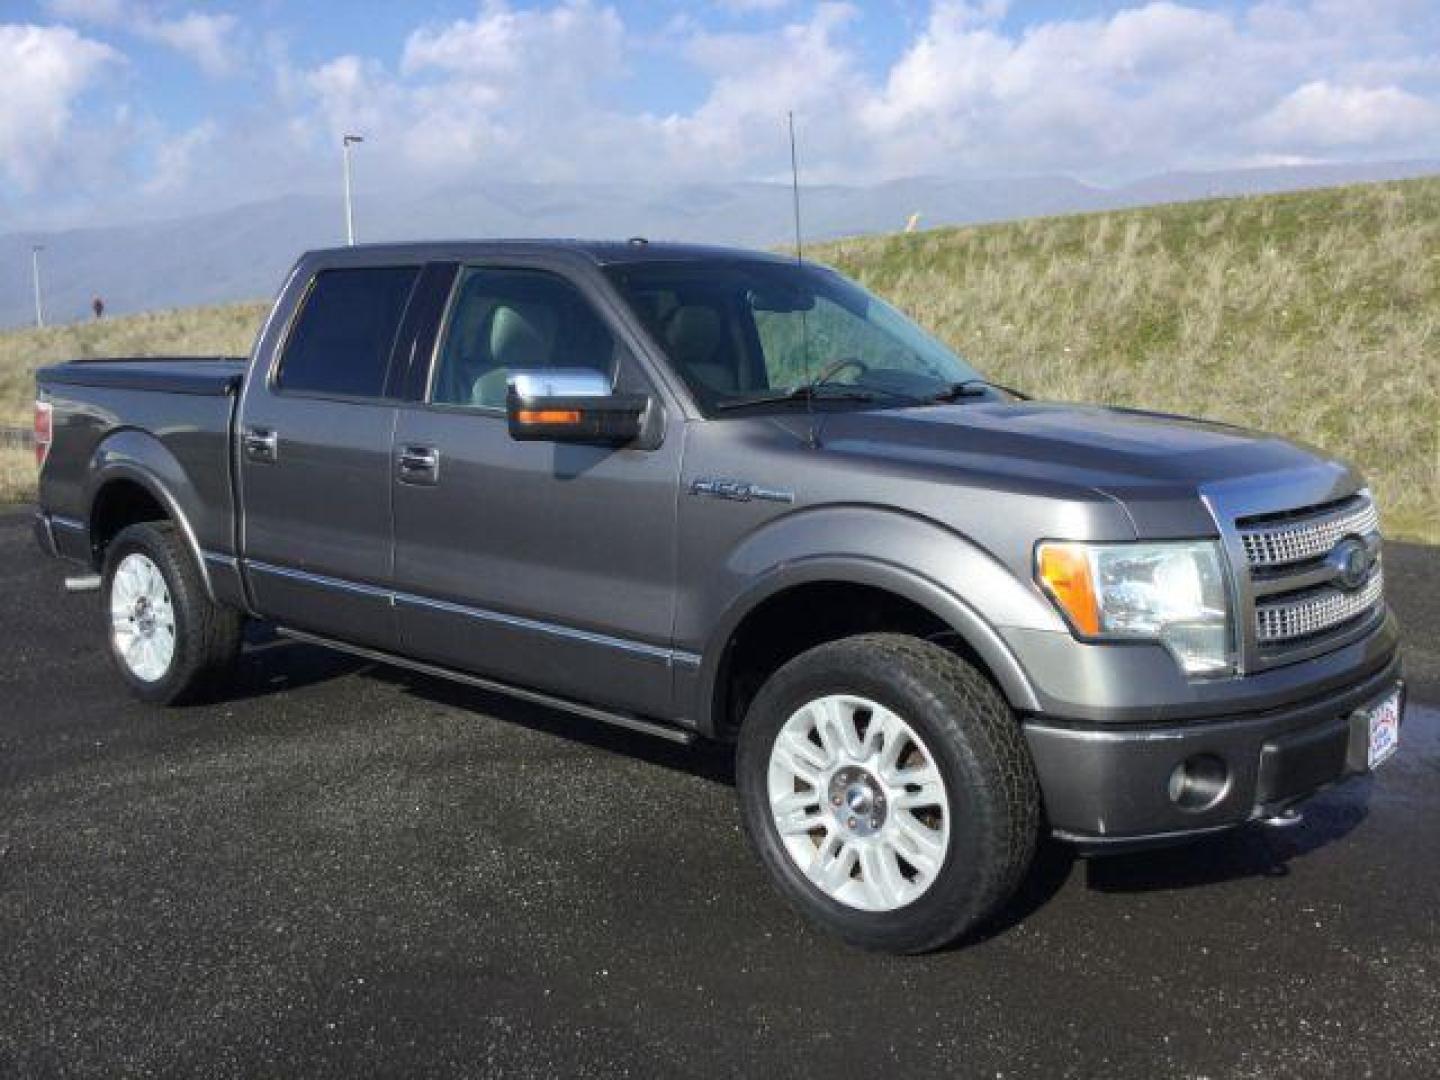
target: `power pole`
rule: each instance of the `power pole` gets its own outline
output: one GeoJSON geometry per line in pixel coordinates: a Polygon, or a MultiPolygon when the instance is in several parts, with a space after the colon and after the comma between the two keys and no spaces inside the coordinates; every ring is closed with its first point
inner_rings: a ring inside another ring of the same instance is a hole
{"type": "Polygon", "coordinates": [[[355,235],[351,167],[351,148],[353,144],[363,143],[363,136],[350,134],[345,134],[342,138],[344,173],[344,192],[347,238],[347,243],[352,247],[355,243],[355,235]]]}
{"type": "Polygon", "coordinates": [[[44,249],[44,245],[32,245],[32,269],[36,326],[41,329],[45,326],[44,320],[40,266],[40,254],[44,249]]]}

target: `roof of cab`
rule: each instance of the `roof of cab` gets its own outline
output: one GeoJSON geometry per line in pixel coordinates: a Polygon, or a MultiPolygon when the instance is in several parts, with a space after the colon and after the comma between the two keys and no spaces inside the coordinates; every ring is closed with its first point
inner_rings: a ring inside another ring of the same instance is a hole
{"type": "Polygon", "coordinates": [[[740,248],[650,240],[637,238],[623,241],[598,241],[571,239],[517,239],[430,241],[371,244],[315,250],[307,253],[306,259],[362,265],[384,259],[402,259],[407,262],[426,260],[469,259],[518,254],[565,254],[587,258],[600,265],[652,262],[735,260],[777,262],[793,261],[793,257],[740,248]]]}

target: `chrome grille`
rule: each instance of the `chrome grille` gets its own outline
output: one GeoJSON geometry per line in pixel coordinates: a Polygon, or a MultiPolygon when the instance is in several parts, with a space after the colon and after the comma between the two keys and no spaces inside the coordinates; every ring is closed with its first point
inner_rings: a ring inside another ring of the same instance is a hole
{"type": "Polygon", "coordinates": [[[1320,634],[1366,614],[1380,601],[1383,593],[1383,573],[1378,565],[1365,585],[1351,592],[1330,586],[1260,602],[1255,609],[1256,642],[1263,647],[1320,634]]]}
{"type": "Polygon", "coordinates": [[[1365,536],[1378,530],[1378,517],[1375,506],[1368,496],[1361,495],[1336,507],[1303,517],[1248,525],[1240,522],[1239,533],[1249,567],[1259,569],[1282,566],[1322,557],[1330,552],[1342,537],[1353,534],[1365,536]]]}

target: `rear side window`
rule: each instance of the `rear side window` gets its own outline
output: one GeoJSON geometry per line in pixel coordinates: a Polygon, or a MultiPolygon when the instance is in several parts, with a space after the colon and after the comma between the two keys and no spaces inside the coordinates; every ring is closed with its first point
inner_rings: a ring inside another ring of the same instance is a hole
{"type": "Polygon", "coordinates": [[[277,375],[277,386],[284,391],[353,397],[383,397],[389,357],[411,288],[419,274],[419,267],[382,267],[326,270],[316,276],[293,329],[277,375]]]}

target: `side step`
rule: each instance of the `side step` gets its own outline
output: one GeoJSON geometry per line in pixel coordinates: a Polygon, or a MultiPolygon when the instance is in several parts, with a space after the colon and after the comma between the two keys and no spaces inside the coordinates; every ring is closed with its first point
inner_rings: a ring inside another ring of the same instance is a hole
{"type": "Polygon", "coordinates": [[[566,699],[419,661],[277,625],[276,632],[294,640],[329,648],[376,662],[396,666],[522,700],[687,746],[693,744],[697,737],[694,732],[661,723],[576,702],[566,699]]]}

